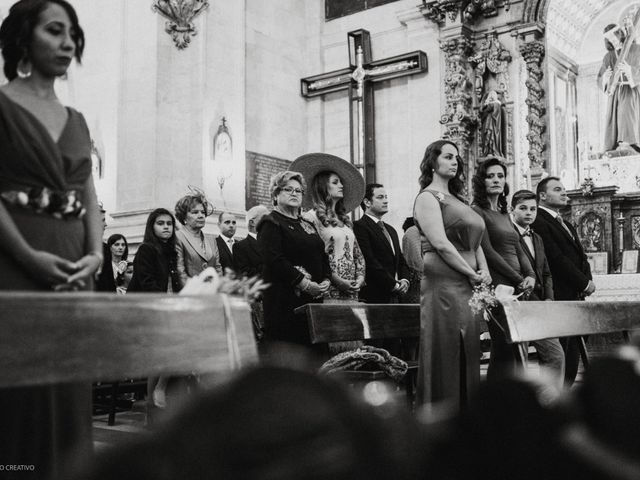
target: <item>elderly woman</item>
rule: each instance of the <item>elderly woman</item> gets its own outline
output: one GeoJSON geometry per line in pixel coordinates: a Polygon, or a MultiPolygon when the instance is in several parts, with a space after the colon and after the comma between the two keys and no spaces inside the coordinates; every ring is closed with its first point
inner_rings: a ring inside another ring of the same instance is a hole
{"type": "MultiPolygon", "coordinates": [[[[91,170],[91,146],[88,128],[81,113],[60,103],[54,87],[56,79],[64,76],[73,60],[80,61],[84,46],[84,35],[74,8],[64,0],[21,0],[11,7],[0,27],[0,45],[2,52],[4,73],[9,82],[0,87],[0,239],[0,290],[21,290],[40,291],[90,289],[103,257],[101,222],[91,170]]],[[[87,383],[78,385],[47,385],[25,388],[8,388],[0,390],[0,462],[3,466],[28,465],[33,469],[16,473],[19,478],[51,478],[58,475],[64,458],[79,461],[90,457],[92,448],[91,427],[91,385],[87,383]]]]}
{"type": "Polygon", "coordinates": [[[307,303],[320,301],[329,289],[331,272],[328,258],[325,252],[324,243],[311,222],[301,218],[300,212],[306,185],[304,178],[299,172],[283,171],[272,176],[270,187],[271,197],[275,208],[269,215],[265,215],[258,226],[258,244],[263,256],[264,263],[263,280],[271,285],[265,292],[263,301],[264,307],[265,341],[283,341],[301,344],[309,344],[309,335],[306,322],[294,314],[294,309],[307,303]]]}
{"type": "Polygon", "coordinates": [[[414,221],[422,236],[423,248],[424,275],[421,286],[421,321],[420,354],[418,381],[418,400],[422,403],[447,402],[452,408],[457,409],[464,405],[479,383],[479,361],[480,357],[478,320],[473,314],[468,302],[472,295],[472,286],[491,282],[481,243],[485,227],[482,218],[469,207],[462,196],[464,185],[460,177],[462,173],[461,163],[456,144],[446,140],[438,140],[427,147],[420,168],[420,181],[421,191],[416,198],[414,208],[414,221]]]}
{"type": "Polygon", "coordinates": [[[103,264],[102,269],[96,280],[96,291],[115,292],[124,284],[124,274],[127,268],[128,246],[126,238],[121,234],[113,234],[108,238],[105,258],[103,264]]]}
{"type": "Polygon", "coordinates": [[[310,196],[305,196],[306,203],[313,208],[302,215],[305,219],[313,223],[324,242],[332,271],[330,288],[326,297],[333,299],[357,301],[359,291],[365,281],[365,261],[354,234],[348,213],[358,206],[364,195],[365,186],[363,177],[352,164],[336,156],[319,153],[300,156],[290,166],[291,170],[301,172],[310,186],[310,196]]]}
{"type": "Polygon", "coordinates": [[[188,278],[196,276],[208,267],[213,267],[220,275],[222,271],[219,259],[219,252],[213,235],[204,234],[202,230],[205,224],[206,217],[213,212],[213,208],[207,200],[203,192],[193,190],[193,192],[184,196],[176,203],[175,210],[176,219],[184,226],[176,232],[176,249],[177,257],[176,264],[179,280],[180,288],[184,287],[188,278]]]}

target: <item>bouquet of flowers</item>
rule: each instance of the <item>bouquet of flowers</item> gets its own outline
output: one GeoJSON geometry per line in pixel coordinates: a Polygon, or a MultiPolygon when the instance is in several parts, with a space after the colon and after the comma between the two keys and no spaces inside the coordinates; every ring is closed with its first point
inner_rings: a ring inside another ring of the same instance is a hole
{"type": "Polygon", "coordinates": [[[482,313],[485,321],[496,320],[492,313],[493,308],[501,304],[505,304],[516,300],[523,294],[514,295],[514,287],[499,284],[495,288],[485,284],[481,284],[474,287],[472,296],[468,303],[473,313],[478,314],[482,313]]]}

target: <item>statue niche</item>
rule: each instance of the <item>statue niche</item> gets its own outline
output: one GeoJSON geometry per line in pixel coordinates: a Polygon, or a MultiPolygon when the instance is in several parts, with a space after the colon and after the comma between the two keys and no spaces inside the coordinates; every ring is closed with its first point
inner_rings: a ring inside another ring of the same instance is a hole
{"type": "Polygon", "coordinates": [[[510,53],[499,41],[496,33],[489,33],[481,43],[477,53],[468,60],[475,69],[475,85],[476,98],[480,99],[478,107],[480,118],[479,153],[483,157],[494,155],[507,158],[507,125],[508,119],[505,103],[508,97],[508,86],[509,82],[508,69],[512,58],[510,53]]]}

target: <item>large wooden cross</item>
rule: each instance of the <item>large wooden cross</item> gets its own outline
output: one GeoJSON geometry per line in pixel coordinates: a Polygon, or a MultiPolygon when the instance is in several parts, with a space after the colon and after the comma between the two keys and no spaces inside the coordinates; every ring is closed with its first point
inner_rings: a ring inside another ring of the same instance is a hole
{"type": "Polygon", "coordinates": [[[351,161],[359,168],[367,183],[375,182],[374,106],[373,83],[427,71],[428,66],[426,53],[420,50],[372,62],[370,34],[367,30],[361,29],[348,33],[350,67],[301,79],[301,91],[303,96],[308,98],[348,89],[351,103],[350,113],[351,149],[351,161]]]}

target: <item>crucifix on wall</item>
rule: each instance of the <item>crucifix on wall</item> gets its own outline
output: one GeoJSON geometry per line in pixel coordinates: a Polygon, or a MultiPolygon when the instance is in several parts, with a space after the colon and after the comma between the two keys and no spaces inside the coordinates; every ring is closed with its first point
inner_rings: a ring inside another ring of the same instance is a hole
{"type": "Polygon", "coordinates": [[[348,89],[351,104],[350,113],[351,145],[351,161],[359,168],[367,183],[375,182],[374,105],[374,97],[373,84],[389,79],[411,75],[426,71],[428,67],[426,53],[420,50],[380,60],[372,61],[370,34],[367,30],[361,29],[348,33],[350,67],[301,79],[301,91],[303,96],[308,98],[348,89]]]}

